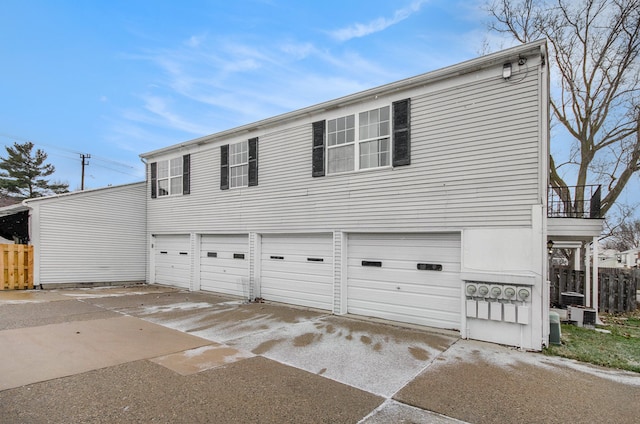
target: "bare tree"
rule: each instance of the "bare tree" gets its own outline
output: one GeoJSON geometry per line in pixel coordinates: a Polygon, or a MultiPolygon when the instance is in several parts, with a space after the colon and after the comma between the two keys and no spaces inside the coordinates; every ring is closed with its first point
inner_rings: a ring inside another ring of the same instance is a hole
{"type": "Polygon", "coordinates": [[[568,159],[560,164],[552,154],[550,160],[550,183],[556,193],[578,213],[583,212],[586,184],[602,184],[603,193],[601,212],[603,216],[610,210],[633,175],[640,171],[640,0],[495,0],[486,6],[493,19],[489,29],[507,35],[522,43],[544,38],[548,39],[552,78],[558,86],[556,90],[552,90],[551,107],[554,121],[569,134],[573,141],[568,159]],[[559,171],[564,166],[573,167],[568,175],[575,176],[575,184],[568,184],[559,171]],[[572,192],[566,188],[571,185],[577,186],[571,199],[572,192]]]}

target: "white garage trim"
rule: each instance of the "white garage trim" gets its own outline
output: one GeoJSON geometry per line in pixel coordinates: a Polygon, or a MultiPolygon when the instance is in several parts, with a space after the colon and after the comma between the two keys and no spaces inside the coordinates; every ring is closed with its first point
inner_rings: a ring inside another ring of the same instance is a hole
{"type": "Polygon", "coordinates": [[[249,298],[249,242],[247,234],[236,234],[232,235],[200,235],[200,289],[249,298]]]}
{"type": "Polygon", "coordinates": [[[261,236],[261,276],[260,281],[261,295],[264,299],[280,302],[328,310],[333,309],[333,234],[266,234],[261,236]]]}
{"type": "Polygon", "coordinates": [[[461,239],[458,233],[446,234],[348,234],[347,285],[347,312],[402,322],[451,329],[460,329],[461,293],[460,266],[461,239]]]}
{"type": "Polygon", "coordinates": [[[183,234],[179,235],[154,235],[154,273],[155,279],[154,283],[173,286],[190,289],[191,281],[191,270],[190,234],[183,234]]]}

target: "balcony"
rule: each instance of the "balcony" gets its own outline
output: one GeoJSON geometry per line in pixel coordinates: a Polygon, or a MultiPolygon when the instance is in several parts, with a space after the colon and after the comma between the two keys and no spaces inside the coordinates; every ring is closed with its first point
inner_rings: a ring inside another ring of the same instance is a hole
{"type": "Polygon", "coordinates": [[[586,186],[549,187],[548,192],[547,216],[550,218],[563,218],[596,219],[602,218],[601,213],[601,185],[585,185],[586,186]]]}
{"type": "Polygon", "coordinates": [[[600,235],[602,231],[604,221],[601,214],[601,185],[587,185],[585,186],[573,186],[557,188],[549,187],[548,192],[547,215],[548,219],[547,228],[547,236],[555,241],[578,241],[587,242],[600,235]]]}

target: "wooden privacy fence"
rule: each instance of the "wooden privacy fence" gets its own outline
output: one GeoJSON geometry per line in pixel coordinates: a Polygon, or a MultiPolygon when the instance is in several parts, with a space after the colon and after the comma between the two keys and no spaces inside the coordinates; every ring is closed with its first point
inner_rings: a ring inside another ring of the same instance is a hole
{"type": "MultiPolygon", "coordinates": [[[[598,307],[599,311],[612,313],[629,312],[636,310],[638,306],[636,292],[640,286],[640,269],[599,268],[598,307]]],[[[550,273],[550,302],[552,306],[560,306],[560,293],[571,292],[585,294],[585,272],[573,270],[566,267],[552,267],[550,273]]]]}
{"type": "Polygon", "coordinates": [[[33,289],[33,245],[11,244],[0,244],[0,270],[2,270],[0,285],[0,290],[10,290],[33,289]]]}

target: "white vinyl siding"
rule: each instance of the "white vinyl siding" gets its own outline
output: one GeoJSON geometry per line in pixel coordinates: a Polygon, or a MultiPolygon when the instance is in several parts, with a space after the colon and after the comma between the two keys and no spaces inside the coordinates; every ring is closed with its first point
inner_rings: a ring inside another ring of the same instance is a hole
{"type": "Polygon", "coordinates": [[[154,238],[154,248],[155,278],[154,283],[189,289],[191,284],[191,273],[190,236],[187,234],[183,235],[156,235],[154,238]]]}
{"type": "Polygon", "coordinates": [[[200,281],[201,289],[226,294],[249,297],[249,252],[248,235],[202,235],[200,239],[200,281]]]}
{"type": "Polygon", "coordinates": [[[333,310],[333,259],[332,234],[297,234],[293,235],[262,235],[261,274],[261,295],[265,300],[269,300],[328,310],[333,310]]]}
{"type": "Polygon", "coordinates": [[[409,323],[449,329],[459,329],[461,296],[460,261],[460,234],[350,234],[348,238],[347,297],[347,311],[350,313],[409,323]],[[419,270],[418,264],[442,266],[442,270],[419,270]],[[365,266],[372,263],[378,266],[365,266]]]}
{"type": "Polygon", "coordinates": [[[146,277],[146,254],[147,250],[145,224],[145,183],[138,183],[129,185],[79,192],[29,201],[28,205],[33,209],[30,229],[36,257],[34,261],[37,265],[36,276],[38,284],[101,283],[144,281],[146,277]]]}

